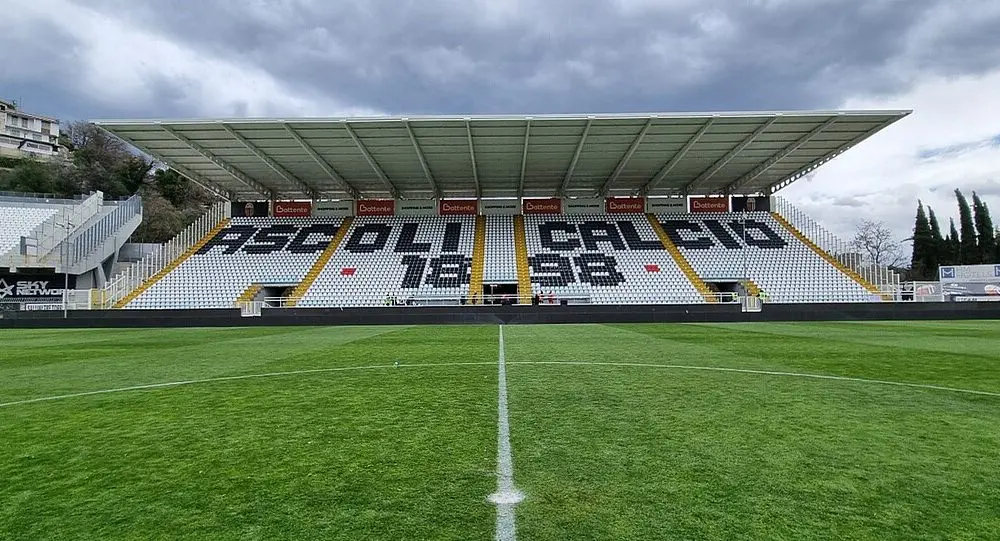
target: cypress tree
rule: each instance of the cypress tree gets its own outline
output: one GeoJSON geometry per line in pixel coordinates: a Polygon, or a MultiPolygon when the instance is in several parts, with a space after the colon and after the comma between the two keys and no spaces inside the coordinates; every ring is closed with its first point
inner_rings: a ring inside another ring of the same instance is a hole
{"type": "Polygon", "coordinates": [[[950,228],[949,237],[947,245],[948,265],[956,265],[960,263],[960,237],[955,225],[954,219],[950,217],[950,228]]]}
{"type": "Polygon", "coordinates": [[[932,240],[932,248],[928,262],[930,274],[929,279],[936,279],[938,266],[943,265],[947,257],[947,248],[936,216],[932,208],[928,206],[929,223],[932,240]]]}
{"type": "Polygon", "coordinates": [[[966,265],[971,265],[978,264],[980,260],[976,232],[972,213],[967,200],[960,190],[956,188],[955,192],[959,207],[960,227],[961,236],[960,241],[959,264],[966,265]]]}
{"type": "Polygon", "coordinates": [[[996,242],[994,234],[994,229],[988,208],[986,205],[974,191],[973,193],[973,205],[975,226],[978,232],[978,246],[980,259],[979,263],[988,263],[992,262],[995,254],[996,242]]]}
{"type": "Polygon", "coordinates": [[[913,250],[911,262],[911,270],[915,278],[926,279],[930,273],[929,260],[934,249],[933,243],[933,239],[928,219],[921,201],[918,200],[918,205],[913,233],[913,250]]]}

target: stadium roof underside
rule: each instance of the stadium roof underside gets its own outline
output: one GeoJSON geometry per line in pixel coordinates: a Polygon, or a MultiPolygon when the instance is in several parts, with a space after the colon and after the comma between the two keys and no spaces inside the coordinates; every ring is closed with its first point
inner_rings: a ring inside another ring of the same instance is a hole
{"type": "Polygon", "coordinates": [[[911,112],[900,110],[886,111],[778,112],[756,113],[499,116],[163,120],[110,120],[93,122],[197,182],[232,200],[262,199],[428,198],[666,195],[728,193],[774,193],[911,112]]]}

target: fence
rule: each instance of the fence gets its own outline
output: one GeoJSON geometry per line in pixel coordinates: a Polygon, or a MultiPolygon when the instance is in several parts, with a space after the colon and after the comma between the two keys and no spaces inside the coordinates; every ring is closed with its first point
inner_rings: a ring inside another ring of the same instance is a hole
{"type": "Polygon", "coordinates": [[[864,264],[863,258],[849,242],[842,239],[825,228],[808,215],[780,196],[773,196],[772,201],[772,210],[777,212],[791,224],[820,248],[827,252],[845,266],[856,272],[865,280],[874,285],[884,294],[890,295],[894,300],[901,300],[901,276],[887,267],[864,264]]]}
{"type": "MultiPolygon", "coordinates": [[[[66,256],[64,243],[73,233],[74,228],[84,224],[98,214],[104,201],[103,193],[99,191],[86,196],[82,196],[77,200],[69,200],[63,199],[46,202],[60,205],[58,211],[21,238],[21,244],[0,257],[0,264],[13,267],[24,266],[42,266],[61,267],[65,262],[66,256]]],[[[24,197],[11,199],[16,202],[24,201],[24,197]]],[[[1,196],[0,200],[7,200],[1,196]]]]}
{"type": "Polygon", "coordinates": [[[176,259],[202,238],[224,219],[230,217],[231,205],[224,200],[216,203],[204,214],[175,237],[117,275],[110,279],[102,292],[99,304],[106,308],[110,307],[176,259]]]}
{"type": "Polygon", "coordinates": [[[103,248],[112,237],[125,226],[137,219],[141,220],[143,207],[141,197],[137,194],[124,201],[117,204],[115,209],[85,229],[74,233],[65,241],[66,247],[63,251],[66,257],[64,264],[68,267],[74,266],[86,260],[89,255],[103,248]]]}

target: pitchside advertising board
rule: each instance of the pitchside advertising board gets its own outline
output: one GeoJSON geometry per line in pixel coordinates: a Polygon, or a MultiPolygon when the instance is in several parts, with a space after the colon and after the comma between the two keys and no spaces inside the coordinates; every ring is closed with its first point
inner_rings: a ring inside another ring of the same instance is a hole
{"type": "Polygon", "coordinates": [[[984,265],[946,266],[939,267],[939,277],[943,294],[956,300],[983,300],[1000,301],[1000,264],[984,265]]]}
{"type": "MultiPolygon", "coordinates": [[[[66,283],[66,276],[59,274],[44,274],[0,273],[0,303],[25,302],[32,301],[57,302],[61,301],[66,283]]],[[[69,286],[71,290],[75,287],[75,276],[69,276],[69,286]]]]}
{"type": "MultiPolygon", "coordinates": [[[[532,282],[543,287],[564,287],[578,282],[597,287],[619,287],[627,281],[629,276],[660,272],[659,257],[652,257],[643,264],[641,256],[629,258],[641,264],[624,272],[617,259],[617,253],[629,251],[648,252],[665,251],[663,244],[655,235],[641,231],[633,220],[623,217],[604,220],[590,220],[577,224],[554,217],[537,223],[537,234],[544,251],[528,255],[532,282]]],[[[744,246],[740,239],[745,236],[745,244],[764,250],[779,250],[787,247],[787,242],[765,222],[754,220],[677,219],[660,221],[664,230],[676,246],[689,250],[707,250],[717,246],[730,250],[742,250],[744,246]]]]}

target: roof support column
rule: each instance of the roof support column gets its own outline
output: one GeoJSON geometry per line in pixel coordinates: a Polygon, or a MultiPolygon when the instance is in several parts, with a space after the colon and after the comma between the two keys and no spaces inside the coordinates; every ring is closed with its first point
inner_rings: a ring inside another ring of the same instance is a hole
{"type": "Polygon", "coordinates": [[[531,117],[527,117],[526,121],[523,147],[517,196],[519,198],[523,197],[527,159],[528,155],[531,121],[531,117]]]}
{"type": "Polygon", "coordinates": [[[408,118],[402,118],[402,123],[409,137],[420,164],[422,169],[435,197],[437,198],[441,197],[441,192],[430,170],[425,157],[411,128],[408,118]]]}
{"type": "Polygon", "coordinates": [[[465,123],[466,131],[470,155],[472,173],[475,186],[475,194],[477,198],[481,198],[481,189],[478,171],[471,127],[471,119],[466,116],[465,123]]]}

